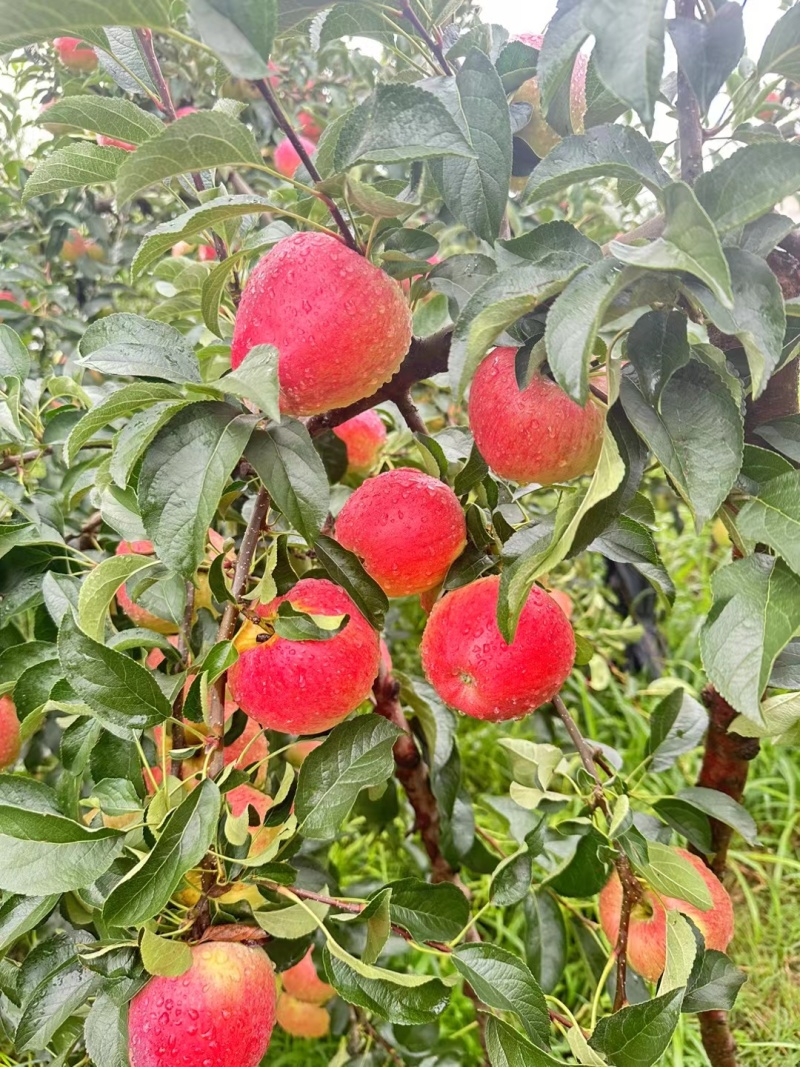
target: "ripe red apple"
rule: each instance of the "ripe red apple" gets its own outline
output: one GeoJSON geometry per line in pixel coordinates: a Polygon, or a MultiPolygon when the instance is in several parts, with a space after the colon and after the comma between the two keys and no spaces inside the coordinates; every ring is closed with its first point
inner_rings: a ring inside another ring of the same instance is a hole
{"type": "MultiPolygon", "coordinates": [[[[275,169],[286,178],[293,178],[302,161],[300,156],[294,146],[289,139],[285,138],[276,146],[273,157],[275,169]]],[[[299,140],[308,155],[312,156],[316,149],[316,144],[307,137],[300,136],[299,140]]]]}
{"type": "Polygon", "coordinates": [[[396,373],[411,340],[410,311],[396,282],[336,238],[320,233],[299,232],[278,242],[251,272],[238,310],[232,343],[231,364],[236,369],[254,345],[272,344],[278,347],[282,410],[291,415],[310,415],[351,404],[373,393],[396,373]]]}
{"type": "Polygon", "coordinates": [[[385,425],[377,413],[371,409],[357,415],[334,428],[333,433],[343,441],[346,446],[349,472],[360,475],[367,474],[376,466],[387,438],[385,425]]]}
{"type": "Polygon", "coordinates": [[[366,569],[388,596],[402,596],[421,593],[441,583],[454,560],[461,554],[466,543],[466,525],[462,509],[453,490],[443,482],[415,469],[399,468],[381,474],[362,483],[347,500],[336,521],[336,538],[342,546],[360,557],[366,569]]]}
{"type": "Polygon", "coordinates": [[[782,101],[782,94],[777,91],[771,91],[765,98],[764,105],[774,104],[778,107],[769,107],[765,106],[757,114],[758,118],[768,122],[774,122],[780,113],[780,108],[782,101]]]}
{"type": "MultiPolygon", "coordinates": [[[[525,141],[537,156],[544,157],[561,139],[554,129],[549,125],[543,112],[537,79],[534,77],[523,83],[514,93],[513,102],[530,104],[533,114],[527,125],[514,135],[525,141]]],[[[587,56],[583,53],[579,53],[576,59],[571,78],[570,93],[570,117],[574,133],[583,133],[583,120],[586,110],[586,77],[588,62],[587,56]]],[[[543,41],[543,34],[522,34],[512,38],[540,51],[543,41]]]]}
{"type": "Polygon", "coordinates": [[[128,151],[135,151],[137,146],[130,143],[107,136],[105,135],[100,134],[96,135],[96,143],[101,146],[113,146],[128,151]]]}
{"type": "Polygon", "coordinates": [[[53,42],[60,60],[64,66],[73,71],[84,72],[94,71],[98,64],[97,56],[94,49],[83,43],[81,38],[71,37],[57,37],[53,42]]]}
{"type": "Polygon", "coordinates": [[[317,120],[307,111],[304,110],[298,113],[298,123],[302,134],[314,142],[320,137],[322,130],[317,120]]]}
{"type": "Polygon", "coordinates": [[[193,946],[191,968],[179,978],[154,977],[132,1000],[129,1013],[129,1050],[131,1067],[201,1067],[212,1063],[214,1067],[257,1067],[268,1048],[275,1020],[276,986],[272,964],[264,950],[236,943],[206,942],[193,946]]]}
{"type": "Polygon", "coordinates": [[[536,709],[557,694],[572,669],[575,656],[575,640],[572,628],[561,609],[543,589],[534,586],[523,609],[513,642],[507,645],[497,626],[496,616],[500,577],[490,576],[458,588],[438,601],[431,612],[421,643],[422,664],[428,679],[446,703],[472,717],[494,721],[517,718],[536,709]]]}
{"type": "Polygon", "coordinates": [[[202,244],[197,247],[197,259],[201,262],[206,262],[216,260],[216,248],[212,245],[202,244]]]}
{"type": "Polygon", "coordinates": [[[316,734],[328,730],[343,720],[368,696],[379,667],[379,637],[344,590],[325,579],[300,580],[286,595],[255,609],[263,619],[275,618],[280,603],[289,602],[297,610],[320,616],[350,616],[344,630],[325,641],[295,641],[275,634],[263,643],[256,643],[256,636],[265,633],[252,623],[246,624],[235,640],[241,655],[228,674],[230,690],[239,707],[263,726],[295,735],[316,734]]]}
{"type": "MultiPolygon", "coordinates": [[[[690,863],[700,874],[709,890],[712,902],[711,908],[705,912],[679,898],[662,896],[646,887],[642,899],[633,906],[628,937],[627,954],[629,962],[640,975],[650,981],[656,981],[663,973],[666,963],[667,912],[677,910],[689,917],[703,934],[706,948],[724,952],[733,936],[734,928],[733,906],[728,893],[717,878],[698,857],[681,848],[675,848],[675,852],[690,863]]],[[[602,928],[611,945],[616,946],[619,930],[622,889],[619,877],[615,871],[599,896],[599,915],[602,928]]]]}
{"type": "Polygon", "coordinates": [[[83,256],[90,258],[97,261],[102,260],[104,256],[103,250],[93,239],[84,237],[77,229],[70,229],[68,237],[63,243],[61,251],[62,258],[68,262],[73,263],[83,256]]]}
{"type": "Polygon", "coordinates": [[[324,1037],[329,1033],[330,1025],[330,1017],[328,1013],[323,1007],[313,1004],[304,1002],[286,993],[281,993],[278,998],[276,1014],[276,1022],[284,1031],[292,1036],[301,1038],[316,1039],[324,1037]]]}
{"type": "Polygon", "coordinates": [[[480,453],[494,472],[500,476],[523,484],[531,482],[547,485],[569,480],[592,471],[596,465],[601,451],[604,429],[604,416],[600,407],[590,400],[584,409],[568,397],[559,386],[537,372],[522,393],[517,384],[514,367],[516,351],[512,348],[497,348],[480,365],[471,385],[469,400],[469,421],[480,453]]]}
{"type": "MultiPolygon", "coordinates": [[[[134,624],[164,634],[175,634],[179,627],[172,621],[162,619],[152,614],[132,600],[123,583],[115,594],[119,606],[134,624]]],[[[127,542],[122,540],[116,548],[115,555],[135,554],[140,555],[152,555],[155,551],[152,543],[148,541],[127,542]]]]}
{"type": "Polygon", "coordinates": [[[309,948],[303,959],[292,967],[281,973],[281,977],[283,989],[286,993],[300,1001],[321,1005],[327,1003],[335,994],[335,989],[330,985],[319,978],[313,961],[312,948],[309,948]]]}
{"type": "Polygon", "coordinates": [[[186,116],[190,114],[197,113],[198,109],[192,106],[187,105],[177,108],[175,112],[175,116],[179,119],[186,116]]]}
{"type": "Polygon", "coordinates": [[[0,697],[0,770],[4,770],[15,763],[19,755],[21,745],[20,732],[20,725],[12,699],[8,695],[0,697]]]}
{"type": "Polygon", "coordinates": [[[565,591],[558,589],[551,589],[549,592],[551,599],[557,603],[564,613],[567,619],[571,619],[574,609],[572,598],[565,591]]]}

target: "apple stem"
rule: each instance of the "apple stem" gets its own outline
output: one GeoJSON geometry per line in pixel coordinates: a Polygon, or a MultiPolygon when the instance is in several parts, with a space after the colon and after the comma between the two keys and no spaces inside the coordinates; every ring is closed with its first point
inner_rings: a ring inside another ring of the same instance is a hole
{"type": "MultiPolygon", "coordinates": [[[[323,179],[278,101],[267,80],[262,78],[253,82],[270,109],[277,124],[284,133],[294,148],[309,175],[316,184],[320,183],[323,179]]],[[[315,195],[325,203],[345,242],[353,250],[362,253],[357,241],[341,212],[332,199],[325,193],[315,190],[315,195]]]]}

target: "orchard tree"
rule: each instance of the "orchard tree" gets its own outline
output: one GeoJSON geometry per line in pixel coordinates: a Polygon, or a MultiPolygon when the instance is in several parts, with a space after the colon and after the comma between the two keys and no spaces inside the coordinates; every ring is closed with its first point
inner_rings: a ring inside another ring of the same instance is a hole
{"type": "Polygon", "coordinates": [[[754,843],[758,828],[740,801],[760,737],[797,741],[800,607],[800,243],[780,205],[799,191],[800,155],[793,110],[800,73],[800,4],[788,5],[757,56],[747,57],[740,3],[702,0],[563,0],[545,33],[512,38],[459,0],[317,3],[313,0],[0,0],[6,87],[0,261],[1,470],[0,581],[0,1021],[8,1062],[145,1067],[249,1067],[279,1061],[286,1034],[324,1039],[331,1064],[652,1065],[666,1054],[683,1015],[696,1015],[712,1067],[739,1062],[727,1016],[745,976],[726,952],[736,923],[725,875],[732,834],[754,843]],[[584,682],[621,669],[621,651],[666,614],[676,592],[659,547],[683,521],[727,532],[733,555],[716,569],[699,639],[707,684],[701,696],[677,674],[640,698],[630,676],[621,696],[650,720],[643,760],[626,757],[624,706],[618,709],[615,748],[592,738],[584,682]],[[579,566],[603,605],[602,566],[655,590],[616,625],[573,603],[563,577],[579,566]],[[476,730],[511,780],[504,796],[479,796],[460,749],[476,730]],[[585,992],[571,999],[559,986],[565,970],[580,971],[585,992]],[[376,61],[345,43],[354,35],[374,39],[376,61]]]}

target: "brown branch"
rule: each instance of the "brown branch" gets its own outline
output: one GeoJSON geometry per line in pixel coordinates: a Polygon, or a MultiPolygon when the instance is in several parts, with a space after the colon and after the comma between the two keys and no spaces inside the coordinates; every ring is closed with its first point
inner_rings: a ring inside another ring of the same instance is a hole
{"type": "Polygon", "coordinates": [[[410,392],[407,391],[396,399],[396,404],[408,427],[415,433],[427,434],[427,427],[411,397],[410,392]]]}
{"type": "MultiPolygon", "coordinates": [[[[322,178],[303,145],[301,140],[280,105],[267,80],[261,79],[252,82],[268,105],[277,124],[285,134],[294,148],[309,175],[315,183],[320,183],[322,178]]],[[[354,251],[361,252],[357,241],[336,204],[327,194],[315,190],[315,195],[325,203],[345,242],[354,251]]]]}
{"type": "Polygon", "coordinates": [[[381,1047],[395,1067],[405,1067],[405,1063],[394,1048],[378,1031],[367,1018],[363,1010],[357,1008],[353,1008],[357,1026],[361,1029],[377,1044],[381,1047]]]}
{"type": "MultiPolygon", "coordinates": [[[[254,555],[269,509],[270,499],[267,491],[263,486],[259,491],[240,547],[231,588],[233,601],[226,604],[217,633],[217,641],[228,641],[233,638],[239,613],[238,603],[246,589],[254,555]]],[[[209,776],[214,778],[222,772],[224,765],[224,696],[227,672],[223,672],[212,687],[209,705],[209,741],[215,746],[208,767],[209,776]]]]}
{"type": "Polygon", "coordinates": [[[412,7],[411,0],[401,0],[401,8],[402,16],[413,25],[418,34],[425,42],[437,61],[443,74],[448,76],[453,73],[452,69],[445,56],[440,41],[435,40],[428,32],[412,7]]]}
{"type": "Polygon", "coordinates": [[[0,462],[0,472],[14,468],[19,468],[24,464],[30,461],[34,461],[52,453],[52,446],[47,446],[33,450],[17,454],[5,456],[0,462]]]}
{"type": "Polygon", "coordinates": [[[703,1045],[712,1067],[739,1067],[739,1063],[736,1044],[729,1026],[727,1012],[720,1010],[709,1010],[698,1014],[703,1045]]]}
{"type": "MultiPolygon", "coordinates": [[[[693,185],[703,171],[703,132],[701,124],[699,104],[688,78],[679,63],[678,67],[677,96],[677,104],[681,177],[687,184],[693,185]]],[[[679,19],[695,20],[695,0],[676,0],[676,13],[679,19]]]]}
{"type": "Polygon", "coordinates": [[[451,328],[425,338],[413,338],[409,350],[400,367],[392,379],[373,394],[344,408],[335,409],[310,418],[306,426],[312,436],[316,436],[381,403],[389,401],[400,403],[414,384],[447,370],[452,332],[451,328]]]}

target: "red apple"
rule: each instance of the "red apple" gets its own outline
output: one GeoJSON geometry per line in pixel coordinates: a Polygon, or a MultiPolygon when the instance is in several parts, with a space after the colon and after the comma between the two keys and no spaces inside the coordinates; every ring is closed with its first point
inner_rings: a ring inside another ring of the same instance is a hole
{"type": "Polygon", "coordinates": [[[97,68],[98,60],[94,49],[84,44],[81,38],[71,37],[57,37],[53,42],[60,60],[64,66],[71,70],[79,72],[90,72],[97,68]]]}
{"type": "MultiPolygon", "coordinates": [[[[285,138],[276,146],[273,157],[275,169],[286,178],[293,178],[302,161],[299,154],[289,139],[285,138]]],[[[311,157],[316,150],[316,144],[307,137],[300,136],[299,140],[306,153],[311,157]]]]}
{"type": "Polygon", "coordinates": [[[335,994],[335,989],[330,985],[319,978],[313,961],[312,948],[309,948],[303,959],[292,967],[281,973],[282,988],[286,993],[300,1001],[321,1005],[327,1003],[335,994]]]}
{"type": "Polygon", "coordinates": [[[375,410],[371,409],[357,415],[335,427],[332,432],[343,441],[346,446],[349,472],[359,475],[368,474],[377,464],[387,439],[387,432],[384,424],[375,410]]]}
{"type": "MultiPolygon", "coordinates": [[[[537,79],[534,77],[523,83],[514,93],[513,102],[530,104],[533,113],[527,125],[514,135],[525,141],[537,156],[543,157],[562,139],[548,123],[542,109],[537,79]]],[[[586,76],[588,64],[587,56],[583,53],[579,53],[576,59],[571,78],[570,93],[570,117],[574,133],[583,133],[583,120],[586,110],[586,76]]],[[[543,34],[522,34],[512,38],[540,51],[543,41],[543,34]]]]}
{"type": "Polygon", "coordinates": [[[97,144],[101,146],[113,146],[130,152],[135,151],[137,146],[130,143],[107,136],[99,133],[96,137],[97,144]]]}
{"type": "Polygon", "coordinates": [[[19,755],[21,746],[20,725],[16,712],[15,706],[10,696],[0,696],[0,770],[4,770],[15,763],[19,755]]]}

